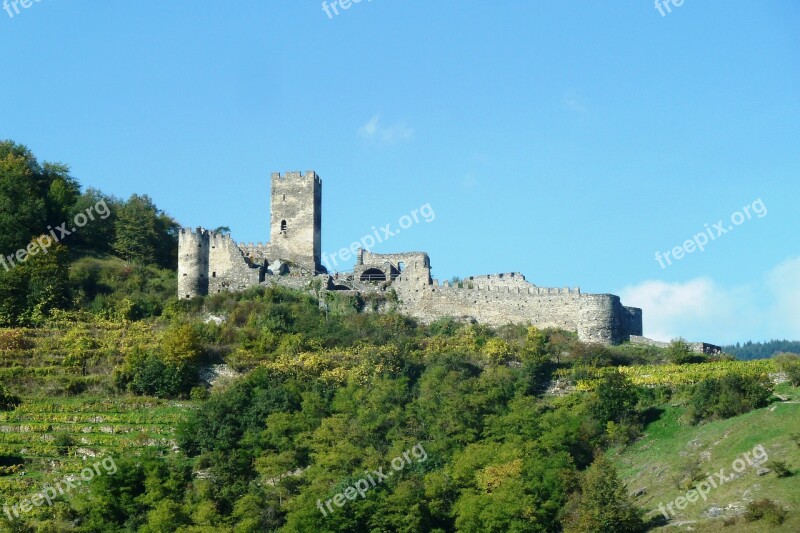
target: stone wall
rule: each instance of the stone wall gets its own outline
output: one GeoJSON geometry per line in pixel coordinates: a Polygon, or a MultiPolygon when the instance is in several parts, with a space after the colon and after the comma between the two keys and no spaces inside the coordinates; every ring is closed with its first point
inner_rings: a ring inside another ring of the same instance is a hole
{"type": "Polygon", "coordinates": [[[271,208],[270,231],[270,257],[293,262],[315,272],[324,270],[321,264],[321,214],[322,186],[321,179],[312,170],[305,173],[296,172],[272,173],[270,204],[271,208]]]}
{"type": "Polygon", "coordinates": [[[397,282],[391,286],[398,294],[400,311],[425,322],[431,322],[443,317],[470,319],[495,327],[511,323],[523,324],[528,323],[541,328],[560,328],[577,332],[580,339],[586,342],[613,344],[627,340],[630,327],[634,327],[618,297],[610,295],[581,294],[579,289],[559,289],[536,287],[532,285],[513,287],[475,284],[471,287],[453,287],[446,282],[442,285],[434,283],[426,287],[417,287],[397,282]]]}
{"type": "MultiPolygon", "coordinates": [[[[703,342],[686,342],[693,353],[711,355],[722,353],[722,348],[719,346],[703,342]]],[[[653,346],[664,348],[668,348],[671,344],[670,342],[658,341],[643,337],[640,333],[636,335],[631,335],[630,339],[629,339],[632,344],[637,344],[653,346]]]]}
{"type": "Polygon", "coordinates": [[[226,291],[239,291],[263,282],[266,271],[266,262],[256,263],[249,263],[242,251],[229,235],[210,233],[210,247],[208,273],[209,284],[208,293],[214,294],[226,291]]]}

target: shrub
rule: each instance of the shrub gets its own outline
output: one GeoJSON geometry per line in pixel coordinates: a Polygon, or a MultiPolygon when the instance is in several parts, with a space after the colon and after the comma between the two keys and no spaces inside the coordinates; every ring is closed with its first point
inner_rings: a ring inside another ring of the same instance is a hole
{"type": "Polygon", "coordinates": [[[23,329],[5,329],[0,331],[0,351],[8,351],[29,349],[33,346],[32,342],[26,338],[26,331],[23,329]]]}
{"type": "Polygon", "coordinates": [[[122,368],[115,371],[115,383],[118,388],[138,394],[149,395],[165,398],[185,397],[198,382],[199,378],[197,366],[189,362],[166,359],[157,353],[149,353],[139,348],[134,348],[127,358],[122,368]]]}
{"type": "Polygon", "coordinates": [[[0,384],[0,411],[4,411],[13,409],[21,404],[21,399],[17,396],[8,393],[6,389],[0,384]]]}
{"type": "Polygon", "coordinates": [[[203,401],[209,399],[209,392],[207,388],[203,386],[196,386],[191,389],[190,394],[190,399],[196,401],[203,401]]]}
{"type": "Polygon", "coordinates": [[[779,371],[785,373],[790,383],[795,387],[800,386],[800,356],[794,354],[782,353],[775,356],[774,360],[779,371]]]}
{"type": "Polygon", "coordinates": [[[67,433],[59,433],[55,435],[53,442],[54,445],[57,449],[60,456],[65,456],[69,455],[71,448],[75,446],[75,441],[71,435],[67,433]]]}
{"type": "Polygon", "coordinates": [[[615,422],[636,421],[636,412],[635,408],[638,402],[637,388],[631,383],[629,378],[618,372],[614,371],[606,374],[599,381],[596,389],[595,396],[591,406],[592,413],[596,419],[604,423],[611,421],[615,422]]]}
{"type": "Polygon", "coordinates": [[[720,378],[709,379],[691,387],[686,416],[693,425],[704,419],[724,419],[743,414],[766,405],[771,395],[771,383],[767,377],[759,376],[746,376],[735,374],[729,374],[720,378]]]}
{"type": "Polygon", "coordinates": [[[748,503],[745,519],[748,523],[764,519],[768,523],[775,526],[782,524],[785,520],[788,512],[779,505],[770,499],[762,499],[748,503]]]}
{"type": "Polygon", "coordinates": [[[776,473],[777,477],[782,478],[788,477],[792,476],[792,472],[788,467],[786,461],[775,460],[767,462],[766,466],[774,472],[776,473]]]}

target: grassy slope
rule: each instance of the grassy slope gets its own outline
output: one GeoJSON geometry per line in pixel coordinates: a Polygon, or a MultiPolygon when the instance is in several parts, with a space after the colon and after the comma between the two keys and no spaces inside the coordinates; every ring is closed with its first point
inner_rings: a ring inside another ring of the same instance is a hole
{"type": "MultiPolygon", "coordinates": [[[[679,530],[710,531],[800,531],[800,448],[791,441],[789,435],[800,432],[800,403],[787,403],[777,402],[768,407],[726,420],[716,421],[693,427],[680,425],[678,421],[683,408],[666,406],[661,418],[647,427],[645,437],[619,455],[616,460],[621,475],[631,491],[646,488],[646,494],[636,499],[636,503],[651,512],[648,516],[659,514],[659,503],[668,504],[687,492],[678,488],[675,478],[687,462],[698,460],[703,473],[717,472],[722,468],[726,468],[726,475],[733,473],[732,462],[759,444],[764,445],[770,460],[784,460],[796,475],[781,479],[772,473],[759,477],[749,464],[740,477],[731,480],[710,491],[707,501],[700,500],[689,504],[673,518],[672,524],[656,531],[676,530],[675,524],[686,522],[679,530]],[[725,508],[731,504],[745,507],[750,500],[769,498],[780,503],[790,511],[787,521],[778,529],[762,521],[748,524],[741,517],[733,527],[724,527],[721,519],[737,514],[727,509],[721,518],[710,518],[706,514],[711,507],[725,508]]],[[[800,390],[781,385],[776,392],[789,397],[792,402],[800,400],[800,390]]]]}

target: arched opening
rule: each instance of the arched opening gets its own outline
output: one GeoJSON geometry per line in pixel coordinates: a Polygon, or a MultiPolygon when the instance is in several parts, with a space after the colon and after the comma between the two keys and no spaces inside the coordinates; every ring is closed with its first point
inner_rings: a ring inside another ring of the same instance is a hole
{"type": "Polygon", "coordinates": [[[386,282],[386,276],[384,272],[379,269],[375,268],[370,268],[362,273],[360,277],[360,281],[373,282],[386,282]]]}
{"type": "Polygon", "coordinates": [[[285,232],[287,229],[287,222],[286,220],[282,220],[281,223],[281,232],[285,232]]]}
{"type": "Polygon", "coordinates": [[[398,262],[398,270],[401,274],[405,269],[405,263],[401,261],[402,262],[398,262]]]}

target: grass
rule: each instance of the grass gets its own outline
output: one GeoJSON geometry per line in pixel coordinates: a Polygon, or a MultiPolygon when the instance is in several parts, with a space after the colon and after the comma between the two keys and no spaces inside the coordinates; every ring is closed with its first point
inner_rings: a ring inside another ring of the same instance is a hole
{"type": "MultiPolygon", "coordinates": [[[[763,445],[770,460],[786,461],[795,475],[779,479],[774,472],[758,477],[755,466],[747,465],[740,476],[711,489],[705,502],[701,498],[675,513],[670,525],[654,529],[658,531],[674,530],[673,526],[680,523],[697,531],[800,531],[800,449],[790,438],[791,433],[800,433],[800,404],[775,402],[769,406],[728,420],[713,421],[697,426],[684,426],[679,421],[684,408],[665,405],[661,417],[646,427],[644,438],[617,455],[616,462],[621,476],[631,491],[644,488],[647,492],[634,501],[648,512],[647,517],[663,517],[658,509],[661,503],[667,504],[686,494],[689,487],[679,488],[679,483],[692,466],[696,466],[695,486],[707,476],[724,468],[727,475],[733,473],[732,462],[758,445],[763,445]],[[748,502],[769,497],[789,510],[788,518],[782,526],[771,526],[762,521],[747,524],[740,516],[733,527],[724,525],[722,520],[742,514],[748,502]],[[708,513],[713,507],[722,509],[720,516],[712,517],[708,513]]],[[[791,399],[800,397],[800,390],[784,384],[776,388],[776,392],[791,399]]]]}

